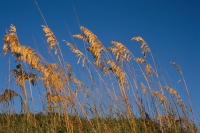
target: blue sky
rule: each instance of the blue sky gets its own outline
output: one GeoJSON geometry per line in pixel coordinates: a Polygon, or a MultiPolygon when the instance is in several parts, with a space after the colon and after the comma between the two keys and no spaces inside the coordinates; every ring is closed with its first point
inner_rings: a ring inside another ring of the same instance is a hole
{"type": "MultiPolygon", "coordinates": [[[[138,44],[129,40],[134,36],[141,36],[148,44],[154,54],[154,58],[158,58],[161,64],[165,67],[177,88],[180,93],[184,96],[186,90],[178,88],[179,84],[176,83],[180,78],[178,72],[173,68],[169,62],[178,62],[173,52],[175,52],[186,80],[192,99],[194,106],[199,106],[198,102],[200,99],[199,95],[200,93],[200,36],[200,0],[184,0],[180,1],[170,0],[153,0],[149,1],[129,0],[61,0],[37,0],[38,3],[48,25],[54,33],[60,43],[62,49],[66,55],[66,59],[75,62],[70,56],[69,49],[62,41],[64,39],[72,42],[65,24],[66,23],[72,34],[80,33],[79,24],[89,29],[98,36],[105,47],[111,46],[111,41],[115,40],[123,43],[135,55],[141,56],[141,52],[138,44]],[[75,15],[74,6],[76,11],[75,15]],[[78,22],[76,17],[78,17],[78,22]]],[[[0,2],[0,16],[1,20],[0,25],[0,36],[3,38],[6,29],[8,29],[10,24],[14,24],[17,29],[17,33],[21,44],[34,48],[38,47],[39,51],[44,57],[48,56],[47,51],[42,39],[45,39],[41,26],[44,22],[33,0],[8,0],[0,2]]],[[[1,55],[0,58],[1,65],[0,76],[0,88],[6,88],[6,81],[2,80],[8,77],[8,56],[5,57],[1,55]]],[[[14,58],[10,60],[14,63],[14,58]]]]}

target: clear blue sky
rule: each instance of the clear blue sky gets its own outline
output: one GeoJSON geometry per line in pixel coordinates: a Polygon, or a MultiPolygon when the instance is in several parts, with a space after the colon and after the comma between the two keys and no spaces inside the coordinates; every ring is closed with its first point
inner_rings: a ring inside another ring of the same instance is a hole
{"type": "MultiPolygon", "coordinates": [[[[66,22],[72,34],[80,33],[76,17],[73,6],[74,5],[80,25],[86,27],[95,33],[104,45],[106,47],[111,46],[111,41],[114,40],[121,42],[133,52],[133,54],[140,55],[139,44],[129,41],[134,36],[142,36],[146,42],[147,41],[156,59],[158,57],[161,63],[167,70],[175,84],[180,78],[177,71],[173,68],[169,62],[173,61],[177,61],[173,51],[174,49],[175,52],[181,67],[191,94],[194,106],[198,106],[200,99],[200,0],[184,0],[180,1],[176,0],[143,0],[145,1],[137,0],[37,0],[38,3],[48,25],[57,37],[57,38],[61,45],[63,51],[70,49],[61,41],[64,39],[72,42],[64,22],[66,22]]],[[[44,22],[33,0],[2,0],[0,6],[0,36],[3,38],[6,29],[8,29],[10,24],[14,24],[16,26],[19,39],[22,44],[36,49],[34,42],[35,38],[39,51],[43,56],[47,55],[47,51],[41,38],[45,38],[41,26],[44,22]]],[[[1,54],[0,59],[1,64],[0,75],[0,87],[5,88],[6,84],[2,75],[4,75],[7,79],[8,67],[8,56],[4,57],[1,54]]],[[[186,92],[185,91],[177,88],[181,94],[186,92]]],[[[65,56],[70,60],[74,60],[67,56],[65,56]]],[[[3,39],[1,43],[3,47],[3,39]]]]}

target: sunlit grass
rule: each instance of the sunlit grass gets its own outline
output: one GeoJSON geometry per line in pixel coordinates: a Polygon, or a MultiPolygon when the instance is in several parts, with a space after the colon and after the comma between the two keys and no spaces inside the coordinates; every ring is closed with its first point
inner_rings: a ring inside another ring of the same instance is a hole
{"type": "Polygon", "coordinates": [[[82,40],[86,44],[87,54],[78,49],[78,47],[67,41],[63,42],[59,42],[48,26],[42,26],[46,36],[49,47],[55,53],[48,57],[57,62],[49,64],[42,56],[42,55],[30,47],[21,45],[17,35],[15,26],[12,24],[3,39],[4,43],[3,50],[5,55],[12,54],[16,61],[16,68],[11,71],[22,94],[17,94],[11,87],[0,96],[0,102],[5,105],[11,102],[13,97],[20,97],[21,101],[21,113],[12,111],[11,106],[3,106],[4,110],[8,108],[6,112],[2,111],[0,118],[0,131],[3,132],[68,132],[83,132],[87,133],[100,132],[121,133],[126,132],[149,133],[194,133],[198,132],[197,122],[194,121],[194,115],[188,89],[185,83],[182,70],[174,61],[172,64],[178,71],[182,78],[184,86],[188,95],[189,106],[185,104],[177,90],[169,82],[169,80],[165,73],[160,72],[160,68],[156,64],[151,50],[146,41],[141,37],[133,37],[131,43],[140,43],[142,56],[137,57],[124,45],[120,42],[112,41],[113,46],[106,48],[104,46],[95,34],[88,29],[82,26],[79,29],[83,32],[72,36],[82,40]],[[44,99],[42,111],[38,114],[31,107],[39,101],[36,96],[30,97],[33,91],[37,91],[37,86],[39,90],[45,88],[45,94],[40,95],[44,99]],[[60,49],[60,43],[65,44],[65,42],[72,52],[70,58],[76,55],[78,59],[76,68],[73,66],[63,57],[64,51],[60,49]],[[31,90],[29,95],[27,90],[31,90]],[[30,99],[35,102],[29,102],[30,99]]]}

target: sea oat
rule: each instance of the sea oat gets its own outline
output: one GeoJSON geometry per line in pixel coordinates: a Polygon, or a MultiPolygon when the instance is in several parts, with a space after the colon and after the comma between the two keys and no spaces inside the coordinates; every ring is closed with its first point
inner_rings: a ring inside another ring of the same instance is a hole
{"type": "Polygon", "coordinates": [[[169,94],[173,94],[178,98],[180,98],[180,96],[177,91],[172,88],[168,87],[170,86],[165,86],[163,87],[171,93],[169,94]]]}
{"type": "Polygon", "coordinates": [[[121,68],[120,66],[116,66],[118,65],[112,60],[108,60],[107,59],[106,64],[108,64],[112,67],[108,69],[110,69],[119,79],[119,82],[122,83],[126,83],[126,77],[125,79],[126,74],[125,73],[121,68]]]}
{"type": "Polygon", "coordinates": [[[131,57],[130,56],[130,52],[122,43],[114,41],[113,41],[111,42],[114,46],[109,47],[108,50],[109,50],[116,56],[116,60],[118,60],[120,62],[125,61],[123,60],[130,61],[131,57]]]}
{"type": "Polygon", "coordinates": [[[77,88],[75,89],[73,94],[75,98],[77,97],[78,89],[77,88]]]}
{"type": "Polygon", "coordinates": [[[79,50],[77,49],[79,48],[77,48],[70,43],[66,41],[67,46],[69,46],[71,51],[77,54],[75,55],[78,57],[78,61],[77,64],[79,64],[81,57],[82,59],[82,66],[84,66],[84,62],[86,58],[85,58],[83,53],[79,50]]]}
{"type": "Polygon", "coordinates": [[[138,37],[134,37],[130,40],[134,40],[142,43],[141,44],[142,54],[144,55],[144,59],[146,56],[147,51],[148,52],[152,52],[151,51],[146,42],[139,36],[138,37]]]}
{"type": "Polygon", "coordinates": [[[181,102],[180,107],[185,110],[189,108],[184,104],[182,103],[181,102]]]}
{"type": "Polygon", "coordinates": [[[17,37],[15,33],[8,33],[8,34],[4,36],[4,39],[3,37],[5,43],[3,47],[4,53],[5,54],[9,51],[13,53],[13,54],[16,58],[16,61],[23,60],[21,61],[28,62],[32,68],[36,69],[38,68],[38,64],[39,64],[40,57],[36,56],[35,54],[36,52],[32,49],[29,47],[24,46],[20,45],[17,37]]]}
{"type": "Polygon", "coordinates": [[[81,39],[86,42],[88,43],[90,42],[87,42],[87,36],[84,34],[77,34],[72,36],[75,37],[79,39],[81,39]]]}
{"type": "Polygon", "coordinates": [[[72,71],[72,68],[70,64],[69,63],[65,63],[67,67],[67,70],[72,71]]]}
{"type": "Polygon", "coordinates": [[[147,94],[145,85],[141,82],[140,84],[142,89],[143,95],[146,96],[147,94]]]}
{"type": "Polygon", "coordinates": [[[84,88],[88,88],[85,84],[78,79],[74,77],[72,77],[73,82],[77,84],[76,85],[81,87],[84,88]]]}
{"type": "Polygon", "coordinates": [[[58,41],[57,41],[55,36],[51,30],[46,26],[42,25],[42,27],[46,35],[44,35],[48,37],[47,40],[48,44],[49,42],[49,47],[52,48],[56,46],[57,44],[58,46],[58,41]]]}
{"type": "Polygon", "coordinates": [[[153,94],[156,95],[159,100],[162,104],[166,104],[167,100],[165,96],[161,94],[157,91],[153,91],[153,94]]]}
{"type": "Polygon", "coordinates": [[[76,82],[77,86],[81,86],[83,83],[78,79],[74,77],[73,76],[73,80],[75,84],[76,82]]]}
{"type": "Polygon", "coordinates": [[[182,103],[183,102],[182,99],[177,100],[178,103],[182,103]]]}
{"type": "Polygon", "coordinates": [[[78,35],[74,35],[74,37],[76,37],[80,39],[82,39],[86,42],[90,44],[90,46],[86,49],[89,51],[93,54],[93,57],[97,60],[93,63],[101,69],[104,67],[100,65],[103,64],[100,61],[102,50],[106,50],[105,49],[102,44],[98,39],[96,35],[94,35],[91,31],[86,28],[82,26],[80,28],[83,32],[84,33],[83,35],[79,34],[78,35]]]}
{"type": "Polygon", "coordinates": [[[52,87],[56,92],[56,90],[63,91],[63,89],[66,83],[66,76],[64,72],[62,70],[58,64],[52,63],[54,64],[50,64],[43,66],[40,67],[40,73],[44,76],[40,79],[43,80],[44,80],[44,86],[47,87],[52,87]]]}
{"type": "Polygon", "coordinates": [[[182,76],[182,72],[179,66],[174,62],[170,62],[179,72],[182,76]]]}
{"type": "Polygon", "coordinates": [[[61,95],[51,94],[48,92],[46,94],[48,105],[50,110],[56,108],[56,106],[55,105],[59,103],[62,103],[62,105],[67,105],[68,104],[66,100],[66,97],[65,97],[61,95]]]}
{"type": "Polygon", "coordinates": [[[16,31],[16,27],[15,26],[11,24],[10,27],[10,32],[11,32],[15,33],[16,31]]]}
{"type": "Polygon", "coordinates": [[[33,86],[36,84],[37,84],[37,75],[33,73],[30,72],[28,73],[24,71],[23,70],[21,64],[19,64],[15,67],[17,67],[17,70],[12,70],[12,72],[14,75],[17,81],[17,85],[18,84],[22,86],[24,85],[25,81],[26,80],[30,81],[33,86]]]}
{"type": "Polygon", "coordinates": [[[146,73],[151,77],[152,77],[151,65],[149,64],[147,64],[145,68],[146,73]]]}
{"type": "Polygon", "coordinates": [[[2,102],[6,101],[7,102],[11,101],[12,98],[18,96],[18,94],[16,92],[9,89],[6,89],[3,94],[0,95],[0,102],[4,103],[2,102]]]}
{"type": "Polygon", "coordinates": [[[146,63],[147,61],[142,58],[135,58],[134,60],[139,63],[146,63]]]}
{"type": "Polygon", "coordinates": [[[49,103],[52,102],[56,103],[57,102],[62,102],[66,100],[67,99],[63,96],[60,95],[50,94],[48,91],[46,95],[49,103]]]}

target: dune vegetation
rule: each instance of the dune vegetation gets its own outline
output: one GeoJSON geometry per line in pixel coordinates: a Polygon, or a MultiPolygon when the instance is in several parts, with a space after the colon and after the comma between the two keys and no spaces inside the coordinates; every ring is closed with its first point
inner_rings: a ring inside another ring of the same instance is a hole
{"type": "Polygon", "coordinates": [[[105,47],[95,34],[95,31],[90,31],[88,27],[80,26],[80,33],[74,34],[70,34],[73,42],[66,40],[57,40],[57,37],[46,23],[41,28],[44,32],[45,37],[49,55],[48,59],[44,58],[43,54],[27,45],[23,45],[19,42],[24,38],[18,38],[17,29],[12,23],[3,38],[3,50],[4,56],[11,55],[16,64],[15,68],[11,68],[11,78],[14,78],[15,89],[9,86],[3,92],[0,96],[1,107],[0,122],[0,132],[11,133],[17,132],[22,133],[32,132],[37,133],[80,133],[161,133],[195,133],[199,132],[199,122],[195,120],[195,117],[189,92],[183,73],[177,62],[170,62],[172,67],[178,72],[173,74],[179,74],[184,88],[182,88],[187,94],[188,101],[185,104],[175,85],[171,82],[170,74],[159,63],[158,59],[155,60],[150,47],[142,37],[138,36],[133,36],[130,42],[136,47],[140,47],[141,51],[141,56],[135,56],[122,42],[112,41],[110,47],[105,47]],[[78,62],[75,67],[71,62],[64,58],[65,50],[60,48],[60,45],[65,45],[66,49],[72,50],[68,55],[78,62]],[[38,107],[39,96],[43,103],[38,107]],[[80,45],[84,45],[84,49],[79,49],[80,45]],[[38,97],[32,93],[37,91],[38,97]],[[39,93],[42,89],[45,93],[39,93]],[[39,108],[40,112],[35,113],[39,108]],[[14,99],[18,101],[13,103],[14,99]],[[15,106],[20,107],[17,110],[15,106]]]}
{"type": "MultiPolygon", "coordinates": [[[[94,33],[85,27],[80,27],[81,33],[73,35],[74,38],[81,39],[88,53],[86,54],[79,50],[75,43],[73,44],[65,40],[60,43],[66,43],[66,46],[73,52],[69,54],[77,57],[77,63],[82,69],[82,73],[77,74],[84,74],[85,80],[83,81],[80,80],[70,63],[63,58],[63,51],[60,49],[59,42],[54,34],[47,25],[41,25],[50,48],[55,53],[50,56],[57,61],[54,63],[48,63],[39,52],[27,46],[21,45],[14,25],[10,25],[10,27],[3,38],[4,43],[3,48],[4,55],[11,53],[16,62],[16,68],[11,71],[16,83],[22,94],[18,94],[10,87],[0,95],[0,101],[4,106],[4,110],[0,116],[0,131],[3,132],[78,132],[113,132],[120,133],[124,132],[151,133],[194,133],[198,132],[198,126],[194,119],[194,115],[188,89],[185,83],[185,89],[188,95],[189,105],[184,104],[182,99],[178,92],[165,80],[164,75],[159,67],[157,67],[151,50],[147,43],[142,37],[138,36],[131,38],[132,43],[140,44],[141,52],[142,57],[135,57],[133,53],[120,42],[114,41],[111,42],[112,46],[106,49],[94,33]],[[28,100],[27,88],[35,92],[34,86],[41,88],[45,88],[46,92],[41,96],[45,99],[43,112],[35,113],[29,109],[32,103],[28,100]],[[17,113],[12,112],[11,104],[13,97],[20,97],[21,111],[17,113]],[[147,56],[151,57],[149,62],[147,56]],[[93,57],[91,59],[90,52],[93,57]]],[[[182,76],[182,80],[185,82],[181,68],[175,62],[171,62],[172,66],[182,76]]]]}

